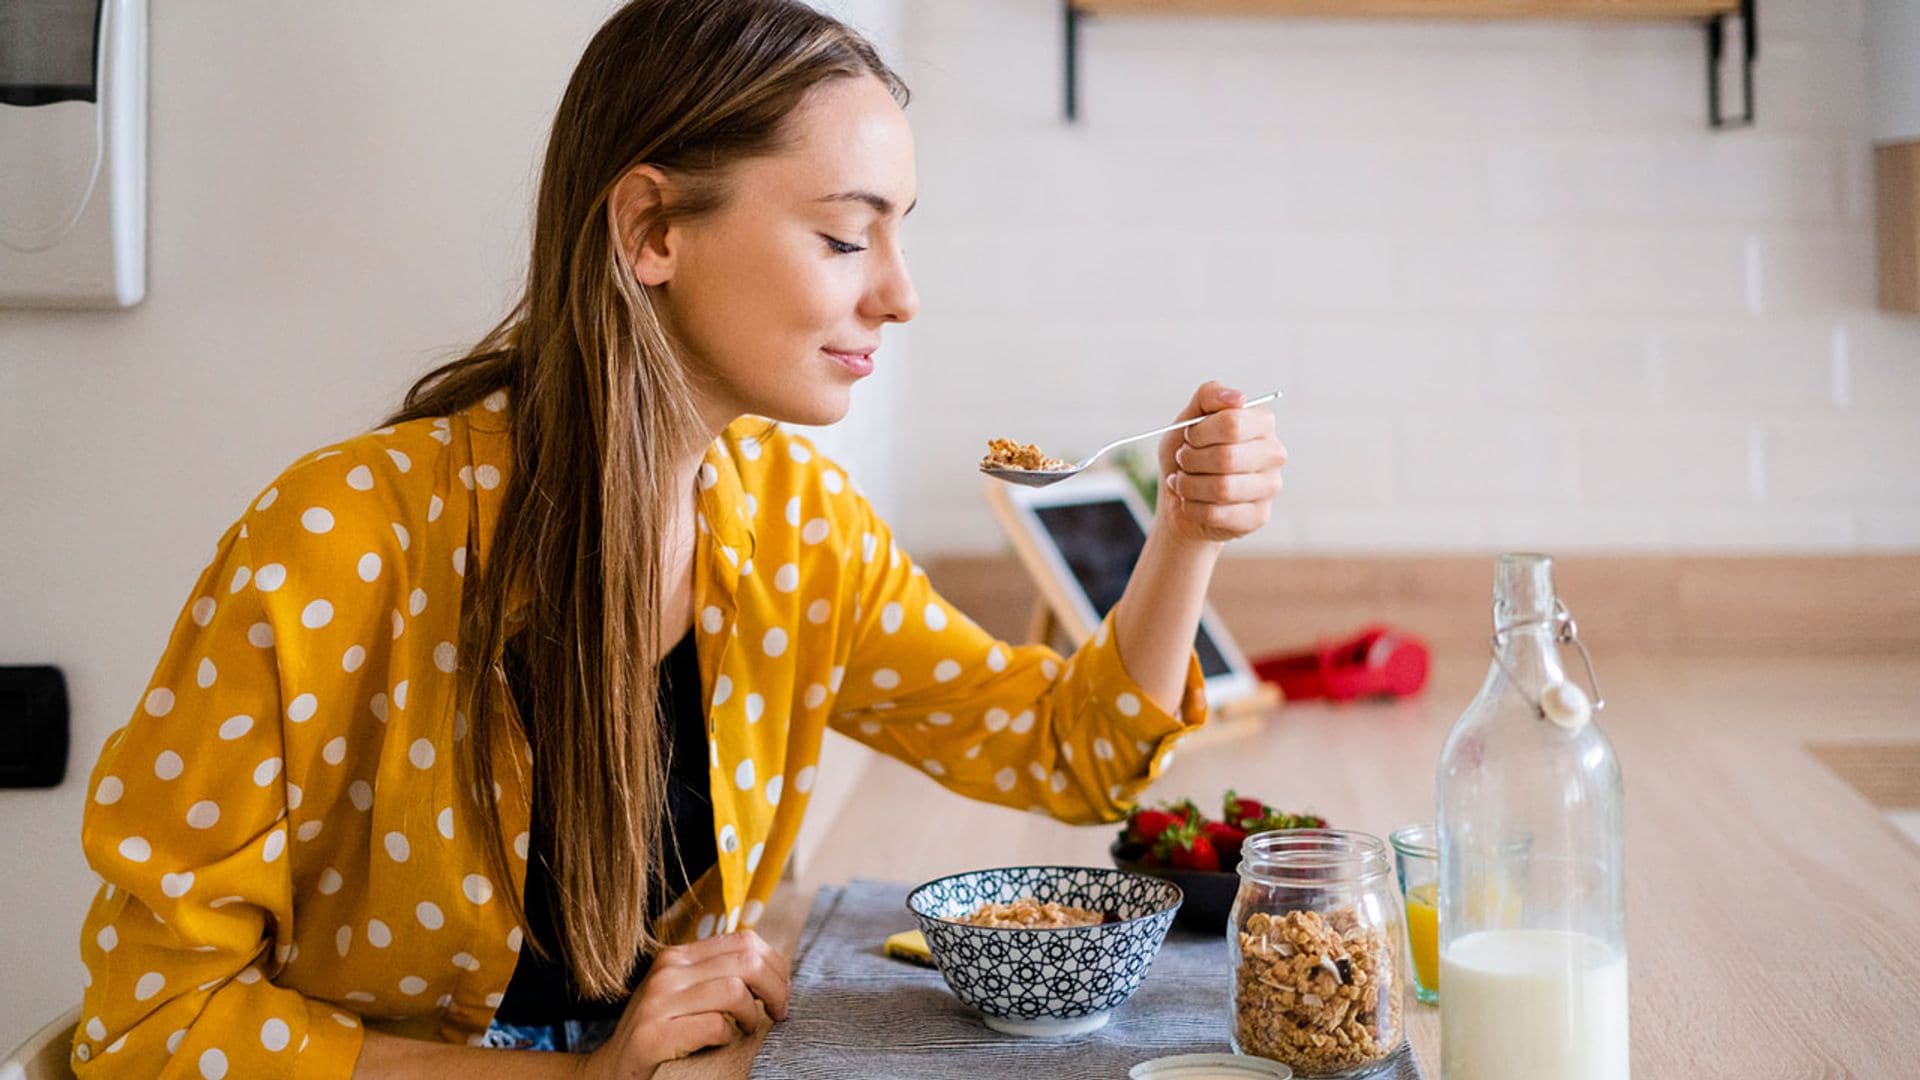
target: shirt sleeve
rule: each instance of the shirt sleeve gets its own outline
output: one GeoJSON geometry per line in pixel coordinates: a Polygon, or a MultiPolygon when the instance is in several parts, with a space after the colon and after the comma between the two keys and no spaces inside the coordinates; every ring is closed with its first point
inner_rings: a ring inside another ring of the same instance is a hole
{"type": "Polygon", "coordinates": [[[142,701],[127,724],[109,736],[93,773],[81,831],[85,857],[104,881],[85,920],[80,948],[89,979],[70,1061],[79,1077],[333,1077],[350,1075],[363,1038],[358,1016],[275,985],[272,978],[291,953],[293,907],[286,817],[301,795],[286,781],[284,721],[301,722],[313,712],[310,694],[282,700],[280,634],[288,614],[269,601],[288,571],[281,565],[254,566],[242,523],[227,532],[177,623],[142,701]]]}
{"type": "Polygon", "coordinates": [[[1204,682],[1197,656],[1191,656],[1179,716],[1162,711],[1128,673],[1119,654],[1109,614],[1089,640],[1066,659],[1045,645],[1014,645],[998,640],[939,596],[926,576],[896,545],[889,529],[863,498],[857,500],[859,531],[849,554],[856,591],[849,651],[829,722],[836,730],[927,773],[948,788],[971,798],[1045,813],[1071,823],[1111,822],[1121,818],[1171,760],[1174,741],[1206,720],[1204,682]]]}

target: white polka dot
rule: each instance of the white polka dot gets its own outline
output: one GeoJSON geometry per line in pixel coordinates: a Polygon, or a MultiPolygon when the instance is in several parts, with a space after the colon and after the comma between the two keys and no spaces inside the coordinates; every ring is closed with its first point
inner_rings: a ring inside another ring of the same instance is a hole
{"type": "Polygon", "coordinates": [[[381,557],[375,552],[366,552],[359,559],[357,565],[357,573],[362,581],[370,583],[378,579],[383,565],[381,557]]]}
{"type": "Polygon", "coordinates": [[[424,590],[417,588],[411,592],[409,599],[409,614],[415,616],[420,615],[428,605],[428,598],[424,590]]]}
{"type": "Polygon", "coordinates": [[[719,632],[724,626],[724,615],[717,607],[708,606],[701,612],[701,625],[703,630],[710,634],[719,632]]]}
{"type": "Polygon", "coordinates": [[[815,780],[817,770],[816,766],[808,765],[800,770],[795,774],[794,781],[796,790],[803,794],[810,792],[815,780]]]}
{"type": "Polygon", "coordinates": [[[262,858],[264,862],[275,862],[284,852],[286,841],[286,835],[283,829],[276,828],[267,835],[263,843],[262,858]]]}
{"type": "Polygon", "coordinates": [[[154,773],[161,780],[170,781],[178,778],[184,770],[184,762],[179,754],[171,750],[166,750],[157,756],[154,765],[154,773]]]}
{"type": "Polygon", "coordinates": [[[997,733],[1005,729],[1010,722],[1010,717],[1006,710],[997,707],[987,710],[984,719],[985,725],[989,732],[997,733]]]}
{"type": "Polygon", "coordinates": [[[1035,714],[1030,710],[1024,710],[1013,718],[1010,724],[1010,729],[1016,734],[1024,734],[1032,728],[1035,720],[1035,714]]]}
{"type": "Polygon", "coordinates": [[[768,657],[779,657],[786,651],[788,640],[786,632],[777,626],[767,630],[763,638],[763,650],[768,657]]]}
{"type": "Polygon", "coordinates": [[[1051,777],[1051,788],[1054,793],[1059,793],[1064,792],[1068,785],[1068,777],[1063,771],[1055,771],[1051,777]]]}
{"type": "Polygon", "coordinates": [[[900,675],[891,668],[880,668],[873,672],[871,680],[875,687],[885,690],[897,689],[900,683],[900,675]]]}
{"type": "Polygon", "coordinates": [[[124,785],[117,776],[109,775],[103,777],[96,789],[94,797],[96,802],[101,805],[112,805],[118,802],[124,794],[124,785]]]}
{"type": "Polygon", "coordinates": [[[1111,742],[1104,738],[1096,738],[1092,744],[1092,748],[1096,758],[1103,760],[1112,760],[1115,756],[1115,751],[1111,742]]]}
{"type": "Polygon", "coordinates": [[[484,464],[475,469],[475,478],[482,489],[491,491],[498,487],[501,480],[501,473],[496,466],[489,464],[484,464]]]}
{"type": "Polygon", "coordinates": [[[961,672],[961,668],[957,661],[950,659],[943,659],[934,667],[934,676],[937,682],[943,683],[948,682],[958,677],[961,672]]]}
{"type": "Polygon", "coordinates": [[[436,817],[436,830],[446,839],[451,841],[454,837],[453,813],[451,807],[445,807],[440,810],[436,817]]]}
{"type": "Polygon", "coordinates": [[[436,758],[435,747],[429,739],[422,738],[414,741],[409,748],[409,759],[415,767],[423,770],[431,768],[436,758]]]}
{"type": "Polygon", "coordinates": [[[285,583],[287,576],[286,568],[281,564],[271,563],[259,568],[254,577],[254,584],[256,589],[262,592],[270,593],[278,590],[285,583]]]}
{"type": "Polygon", "coordinates": [[[809,605],[806,615],[807,620],[814,625],[824,624],[830,613],[830,604],[824,599],[816,599],[809,605]]]}
{"type": "Polygon", "coordinates": [[[317,697],[309,692],[296,696],[287,708],[287,716],[290,721],[297,723],[302,723],[312,718],[317,710],[317,697]]]}
{"type": "Polygon", "coordinates": [[[1141,703],[1138,697],[1130,692],[1123,692],[1115,698],[1115,705],[1119,712],[1126,716],[1131,717],[1137,716],[1141,710],[1141,703]]]}
{"type": "Polygon", "coordinates": [[[751,927],[756,924],[764,912],[764,904],[756,898],[745,903],[741,910],[741,924],[751,927]]]}
{"type": "Polygon", "coordinates": [[[343,884],[343,877],[335,868],[327,867],[320,876],[317,885],[318,891],[324,895],[331,895],[338,892],[343,884]]]}
{"type": "Polygon", "coordinates": [[[321,756],[326,763],[337,766],[343,762],[347,749],[347,739],[343,736],[337,736],[330,740],[322,747],[321,756]]]}
{"type": "Polygon", "coordinates": [[[1175,758],[1175,752],[1169,749],[1159,757],[1157,764],[1159,769],[1163,771],[1170,768],[1175,758]]]}
{"type": "Polygon", "coordinates": [[[764,698],[759,693],[749,693],[745,700],[745,710],[747,722],[751,724],[758,723],[764,713],[765,703],[764,698]]]}
{"type": "Polygon", "coordinates": [[[96,1016],[88,1021],[84,1030],[89,1038],[96,1041],[105,1040],[107,1032],[101,1018],[96,1016]]]}
{"type": "Polygon", "coordinates": [[[528,857],[529,843],[529,833],[523,830],[515,838],[513,847],[516,855],[523,861],[528,857]]]}
{"type": "Polygon", "coordinates": [[[844,480],[840,473],[831,469],[823,471],[821,478],[823,486],[831,493],[837,494],[841,493],[844,487],[844,480]]]}
{"type": "Polygon", "coordinates": [[[697,938],[703,940],[712,937],[715,928],[716,920],[714,915],[710,913],[702,916],[697,925],[696,932],[697,938]]]}
{"type": "Polygon", "coordinates": [[[806,445],[795,440],[789,446],[788,450],[790,458],[797,463],[806,463],[812,459],[812,453],[806,445]]]}
{"type": "Polygon", "coordinates": [[[137,981],[134,991],[135,1001],[145,1001],[157,995],[165,987],[165,978],[160,972],[147,972],[137,981]]]}
{"type": "Polygon", "coordinates": [[[931,776],[938,777],[945,775],[946,770],[944,765],[937,760],[929,759],[925,759],[921,764],[922,769],[931,776]]]}
{"type": "Polygon", "coordinates": [[[174,693],[168,688],[156,688],[147,695],[144,702],[145,709],[148,714],[155,717],[164,717],[172,711],[175,703],[174,693]]]}
{"type": "Polygon", "coordinates": [[[863,734],[869,736],[878,736],[882,731],[884,727],[876,720],[868,719],[862,721],[859,725],[858,730],[863,734]]]}
{"type": "Polygon", "coordinates": [[[271,1018],[262,1025],[260,1035],[261,1044],[269,1051],[278,1052],[285,1049],[290,1041],[290,1031],[286,1022],[278,1018],[271,1018]]]}
{"type": "Polygon", "coordinates": [[[481,965],[479,961],[469,953],[463,951],[453,955],[451,962],[454,966],[469,972],[478,971],[481,965]]]}
{"type": "Polygon", "coordinates": [[[738,848],[738,835],[733,825],[729,824],[722,827],[718,834],[719,848],[722,853],[731,853],[738,848]]]}
{"type": "Polygon", "coordinates": [[[750,873],[755,871],[762,860],[764,852],[764,844],[758,842],[749,850],[746,860],[746,867],[750,873]]]}
{"type": "Polygon", "coordinates": [[[279,775],[282,763],[280,758],[276,756],[264,760],[257,765],[253,774],[253,780],[256,786],[265,787],[272,783],[279,775]]]}
{"type": "Polygon", "coordinates": [[[898,632],[904,621],[904,610],[901,604],[893,602],[886,604],[882,610],[881,625],[883,632],[890,635],[898,632]]]}
{"type": "Polygon", "coordinates": [[[727,675],[721,675],[715,680],[712,705],[717,707],[723,704],[730,698],[732,690],[732,680],[727,675]]]}
{"type": "Polygon", "coordinates": [[[400,450],[388,448],[386,452],[398,471],[403,474],[409,472],[411,467],[411,460],[409,456],[400,450]]]}
{"type": "Polygon", "coordinates": [[[201,597],[192,606],[190,613],[193,620],[198,626],[205,627],[210,623],[216,611],[217,605],[212,597],[201,597]]]}
{"type": "Polygon", "coordinates": [[[426,990],[428,985],[425,980],[417,976],[411,975],[399,979],[398,988],[404,993],[410,996],[418,995],[426,990]]]}
{"type": "Polygon", "coordinates": [[[872,533],[864,533],[862,540],[862,557],[864,562],[872,562],[877,551],[878,537],[872,533]]]}
{"type": "Polygon", "coordinates": [[[230,579],[229,588],[229,594],[237,593],[251,581],[251,569],[246,566],[239,566],[230,579]]]}
{"type": "Polygon", "coordinates": [[[405,709],[410,685],[410,680],[402,680],[393,687],[391,697],[393,707],[405,709]]]}
{"type": "Polygon", "coordinates": [[[390,929],[382,920],[376,918],[368,920],[366,935],[368,942],[378,948],[385,948],[390,946],[392,938],[390,929]]]}
{"type": "Polygon", "coordinates": [[[254,721],[251,716],[243,714],[237,714],[224,721],[218,731],[219,737],[223,740],[232,741],[240,738],[247,734],[253,727],[254,721]]]}
{"type": "Polygon", "coordinates": [[[800,525],[802,512],[801,499],[797,496],[792,496],[785,505],[784,516],[788,524],[796,527],[800,525]]]}
{"type": "Polygon", "coordinates": [[[805,692],[804,699],[804,706],[808,709],[817,709],[825,702],[828,692],[825,685],[817,683],[809,685],[805,692]]]}
{"type": "Polygon", "coordinates": [[[224,1080],[228,1069],[227,1058],[219,1048],[210,1048],[202,1053],[198,1061],[198,1066],[203,1080],[224,1080]]]}
{"type": "Polygon", "coordinates": [[[348,472],[345,479],[348,486],[358,491],[370,491],[374,485],[373,473],[366,465],[359,465],[348,472]]]}
{"type": "Polygon", "coordinates": [[[438,520],[444,509],[444,502],[440,496],[436,494],[430,497],[427,519],[430,523],[438,520]]]}
{"type": "Polygon", "coordinates": [[[277,498],[277,487],[270,487],[260,498],[255,504],[255,509],[263,511],[273,505],[277,498]]]}
{"type": "Polygon", "coordinates": [[[296,838],[302,842],[310,842],[319,835],[323,828],[323,821],[316,819],[302,823],[297,830],[296,838]]]}
{"type": "Polygon", "coordinates": [[[202,690],[211,687],[217,680],[217,668],[209,658],[202,658],[198,666],[196,680],[198,685],[202,690]]]}
{"type": "Polygon", "coordinates": [[[995,775],[995,782],[997,789],[1005,793],[1012,790],[1017,780],[1017,774],[1014,769],[1007,767],[999,770],[995,775]]]}
{"type": "Polygon", "coordinates": [[[334,529],[335,521],[333,515],[325,508],[315,506],[304,511],[301,517],[301,525],[308,531],[315,534],[324,534],[334,529]]]}
{"type": "Polygon", "coordinates": [[[830,533],[830,526],[826,519],[817,517],[808,521],[802,530],[801,537],[804,543],[811,545],[816,545],[824,541],[830,533]]]}
{"type": "Polygon", "coordinates": [[[1038,762],[1031,762],[1028,767],[1028,771],[1036,781],[1044,782],[1048,780],[1049,775],[1048,771],[1044,765],[1038,762]]]}
{"type": "Polygon", "coordinates": [[[508,396],[504,390],[496,390],[489,394],[483,401],[484,408],[491,412],[502,412],[508,405],[508,396]]]}
{"type": "Polygon", "coordinates": [[[410,549],[410,533],[404,526],[396,522],[390,525],[403,552],[410,549]]]}
{"type": "Polygon", "coordinates": [[[510,951],[517,953],[520,951],[523,943],[523,934],[521,929],[517,926],[509,931],[507,938],[507,944],[510,951]]]}
{"type": "Polygon", "coordinates": [[[429,901],[423,901],[416,905],[416,916],[421,925],[430,930],[440,930],[444,924],[444,915],[440,908],[435,904],[429,901]]]}
{"type": "Polygon", "coordinates": [[[257,648],[268,648],[274,644],[274,636],[271,626],[264,622],[258,622],[251,625],[248,632],[248,641],[257,648]]]}
{"type": "Polygon", "coordinates": [[[319,629],[329,624],[333,617],[333,608],[330,602],[324,599],[319,599],[311,602],[303,610],[301,616],[301,622],[307,629],[319,629]]]}
{"type": "Polygon", "coordinates": [[[708,462],[703,462],[699,468],[697,479],[698,487],[702,490],[711,489],[718,481],[718,472],[714,465],[708,462]]]}
{"type": "Polygon", "coordinates": [[[1096,646],[1104,646],[1107,642],[1109,631],[1109,622],[1103,621],[1098,628],[1094,637],[1094,642],[1096,646]]]}
{"type": "Polygon", "coordinates": [[[202,830],[211,828],[218,823],[221,815],[220,807],[213,800],[200,800],[191,806],[186,815],[186,821],[191,827],[202,830]]]}
{"type": "Polygon", "coordinates": [[[769,804],[777,806],[783,793],[784,781],[783,776],[775,775],[766,783],[765,795],[769,804]]]}
{"type": "Polygon", "coordinates": [[[370,809],[373,799],[371,784],[364,780],[356,780],[349,786],[349,796],[356,809],[363,811],[370,809]]]}
{"type": "Polygon", "coordinates": [[[396,640],[402,636],[405,627],[404,618],[398,609],[394,609],[391,614],[391,637],[396,640]]]}
{"type": "Polygon", "coordinates": [[[461,484],[469,491],[474,490],[474,484],[473,471],[471,466],[462,466],[458,472],[457,476],[461,484]]]}
{"type": "Polygon", "coordinates": [[[111,952],[118,946],[118,936],[115,927],[109,925],[101,929],[96,936],[97,943],[104,952],[111,952]]]}
{"type": "Polygon", "coordinates": [[[793,593],[799,586],[799,573],[797,565],[792,563],[782,565],[776,572],[774,583],[776,590],[782,593],[793,593]]]}
{"type": "Polygon", "coordinates": [[[741,761],[735,771],[734,778],[736,787],[743,791],[750,790],[755,784],[755,770],[753,761],[749,759],[741,761]]]}
{"type": "Polygon", "coordinates": [[[995,672],[1003,671],[1007,664],[1007,657],[999,647],[995,646],[989,650],[986,662],[989,669],[995,672]]]}
{"type": "Polygon", "coordinates": [[[376,693],[369,701],[369,710],[380,722],[385,722],[389,715],[389,701],[385,693],[376,693]]]}
{"type": "Polygon", "coordinates": [[[355,645],[348,648],[342,656],[342,667],[344,671],[351,673],[357,671],[364,663],[366,656],[366,650],[361,645],[355,645]]]}
{"type": "Polygon", "coordinates": [[[404,835],[396,831],[391,831],[384,836],[384,846],[390,858],[397,862],[407,862],[410,856],[410,844],[404,835]]]}
{"type": "Polygon", "coordinates": [[[465,876],[462,883],[463,891],[468,900],[477,905],[483,905],[489,902],[493,894],[493,887],[490,879],[482,875],[476,874],[470,874],[465,876]]]}

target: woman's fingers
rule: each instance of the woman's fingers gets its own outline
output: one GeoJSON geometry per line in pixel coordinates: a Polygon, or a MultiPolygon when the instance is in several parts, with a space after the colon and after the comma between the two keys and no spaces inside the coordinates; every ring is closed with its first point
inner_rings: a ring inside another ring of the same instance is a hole
{"type": "Polygon", "coordinates": [[[755,998],[766,1003],[769,1013],[776,1019],[786,1018],[790,994],[790,977],[785,958],[756,936],[752,942],[741,942],[737,948],[710,957],[673,974],[683,979],[689,989],[700,983],[736,979],[742,982],[755,998]]]}
{"type": "Polygon", "coordinates": [[[1201,447],[1181,446],[1175,451],[1174,460],[1180,471],[1190,474],[1213,474],[1218,475],[1261,472],[1286,464],[1287,450],[1277,439],[1268,438],[1254,441],[1201,447]]]}
{"type": "Polygon", "coordinates": [[[1175,473],[1170,483],[1175,493],[1186,502],[1200,504],[1230,504],[1262,502],[1272,499],[1281,488],[1280,472],[1276,469],[1270,472],[1215,474],[1175,473]]]}

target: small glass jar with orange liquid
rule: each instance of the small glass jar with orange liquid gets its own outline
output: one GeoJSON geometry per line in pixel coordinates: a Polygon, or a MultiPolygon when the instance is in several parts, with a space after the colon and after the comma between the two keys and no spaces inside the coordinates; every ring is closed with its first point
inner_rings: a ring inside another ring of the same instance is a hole
{"type": "Polygon", "coordinates": [[[1438,839],[1434,826],[1427,824],[1405,826],[1393,832],[1389,839],[1395,852],[1397,875],[1406,910],[1406,922],[1411,956],[1415,975],[1414,988],[1416,1000],[1425,1004],[1437,1004],[1439,980],[1438,888],[1439,884],[1438,839]]]}

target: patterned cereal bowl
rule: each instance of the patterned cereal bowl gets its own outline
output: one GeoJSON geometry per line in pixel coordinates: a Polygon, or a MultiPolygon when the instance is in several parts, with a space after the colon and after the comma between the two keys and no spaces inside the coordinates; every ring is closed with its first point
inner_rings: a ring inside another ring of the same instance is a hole
{"type": "Polygon", "coordinates": [[[988,1027],[1012,1035],[1065,1036],[1094,1031],[1140,987],[1184,897],[1178,885],[1155,877],[1100,867],[1032,866],[980,870],[943,877],[917,886],[906,902],[919,924],[938,968],[959,1001],[980,1011],[988,1027]],[[1010,903],[1025,898],[1098,912],[1105,918],[1101,924],[1053,928],[1005,928],[960,922],[987,903],[1010,903]]]}

